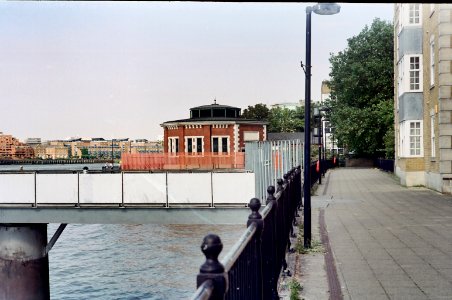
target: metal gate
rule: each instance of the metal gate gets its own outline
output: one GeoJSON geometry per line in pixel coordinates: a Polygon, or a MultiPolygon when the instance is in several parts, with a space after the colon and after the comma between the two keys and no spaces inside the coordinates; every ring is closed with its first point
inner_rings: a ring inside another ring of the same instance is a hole
{"type": "Polygon", "coordinates": [[[303,164],[303,143],[299,139],[295,140],[264,141],[258,142],[245,142],[245,169],[254,172],[256,182],[255,186],[256,192],[256,196],[263,201],[266,200],[267,194],[266,188],[270,185],[277,186],[277,179],[281,178],[290,170],[295,167],[303,164]]]}

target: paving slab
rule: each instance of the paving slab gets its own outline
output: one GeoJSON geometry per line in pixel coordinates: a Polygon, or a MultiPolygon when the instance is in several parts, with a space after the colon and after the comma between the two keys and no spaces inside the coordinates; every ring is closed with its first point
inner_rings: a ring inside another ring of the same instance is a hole
{"type": "MultiPolygon", "coordinates": [[[[401,186],[393,174],[374,169],[337,168],[329,171],[314,195],[311,197],[313,234],[319,227],[317,216],[323,210],[326,228],[343,299],[452,299],[452,197],[422,188],[408,188],[401,186]]],[[[325,285],[327,275],[325,261],[320,255],[314,256],[302,255],[300,269],[305,265],[304,273],[300,280],[303,286],[302,297],[306,299],[328,299],[329,287],[325,285]],[[324,284],[318,284],[317,277],[324,284]]]]}

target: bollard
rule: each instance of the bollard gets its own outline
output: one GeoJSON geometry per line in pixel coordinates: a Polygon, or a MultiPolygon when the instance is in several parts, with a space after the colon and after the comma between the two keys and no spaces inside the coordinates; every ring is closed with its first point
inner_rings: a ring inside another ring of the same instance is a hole
{"type": "Polygon", "coordinates": [[[228,284],[227,277],[224,271],[224,266],[218,261],[218,257],[223,247],[221,240],[217,235],[213,234],[209,234],[204,237],[201,249],[207,260],[202,264],[200,268],[200,272],[197,277],[197,287],[199,287],[204,281],[211,280],[214,286],[214,290],[210,299],[217,300],[222,300],[224,299],[228,284]]]}

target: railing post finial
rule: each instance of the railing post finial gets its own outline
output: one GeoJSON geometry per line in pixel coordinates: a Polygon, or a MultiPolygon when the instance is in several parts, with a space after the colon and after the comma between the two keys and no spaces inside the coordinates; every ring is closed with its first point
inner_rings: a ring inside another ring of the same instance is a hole
{"type": "Polygon", "coordinates": [[[247,227],[251,225],[252,223],[256,223],[258,231],[260,232],[262,230],[263,226],[263,222],[262,217],[259,212],[260,206],[261,208],[261,203],[259,199],[257,198],[252,198],[249,203],[249,206],[252,212],[251,213],[248,218],[247,225],[247,227]]]}
{"type": "Polygon", "coordinates": [[[200,267],[200,273],[219,273],[224,272],[224,268],[218,260],[218,257],[223,248],[223,245],[218,235],[213,234],[209,234],[204,237],[203,242],[201,246],[202,251],[206,257],[205,263],[200,267]]]}
{"type": "Polygon", "coordinates": [[[282,190],[283,188],[283,183],[284,183],[283,179],[279,178],[278,180],[277,178],[277,190],[278,192],[282,190]]]}
{"type": "Polygon", "coordinates": [[[224,272],[224,266],[218,261],[218,257],[223,248],[223,245],[219,236],[214,234],[209,234],[204,237],[201,249],[205,256],[207,260],[200,266],[200,272],[197,277],[197,288],[205,281],[210,279],[214,285],[214,290],[211,299],[224,299],[224,296],[227,290],[227,278],[224,272]]]}
{"type": "Polygon", "coordinates": [[[266,204],[268,205],[271,201],[275,201],[276,199],[274,195],[275,191],[275,187],[271,185],[269,187],[268,185],[267,192],[268,194],[266,204]]]}

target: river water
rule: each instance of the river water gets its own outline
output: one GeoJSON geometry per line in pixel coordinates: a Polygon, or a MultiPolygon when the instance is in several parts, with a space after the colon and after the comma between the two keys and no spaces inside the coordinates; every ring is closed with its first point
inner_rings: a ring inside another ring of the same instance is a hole
{"type": "MultiPolygon", "coordinates": [[[[204,236],[209,233],[219,234],[224,246],[220,260],[239,238],[245,229],[246,219],[242,225],[164,225],[150,224],[142,225],[68,224],[66,228],[49,254],[50,291],[51,299],[60,300],[105,299],[188,299],[196,291],[196,277],[200,266],[205,260],[200,248],[204,236]]],[[[23,165],[24,171],[55,170],[74,170],[81,171],[85,165],[23,165]]],[[[0,171],[18,171],[21,167],[17,165],[0,165],[0,171]]],[[[52,236],[59,224],[48,224],[48,241],[52,236]]],[[[104,164],[88,164],[89,170],[101,170],[104,164]]]]}
{"type": "MultiPolygon", "coordinates": [[[[49,254],[50,282],[51,299],[79,300],[84,299],[189,299],[196,289],[196,277],[200,266],[204,261],[204,256],[200,249],[203,237],[210,232],[219,235],[224,245],[220,260],[239,238],[246,225],[158,225],[151,224],[141,225],[91,225],[69,224],[49,254]]],[[[59,224],[49,224],[48,229],[49,240],[59,224]]]]}

